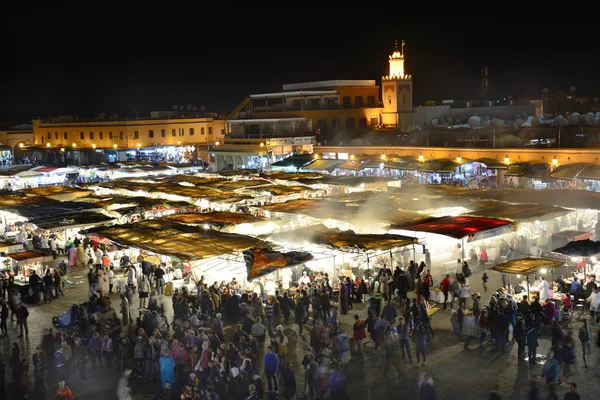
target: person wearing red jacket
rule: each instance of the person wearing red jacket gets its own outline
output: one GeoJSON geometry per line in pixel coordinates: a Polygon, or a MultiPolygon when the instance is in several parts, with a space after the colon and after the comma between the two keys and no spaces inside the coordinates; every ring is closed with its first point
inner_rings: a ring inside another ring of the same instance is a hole
{"type": "Polygon", "coordinates": [[[366,338],[366,321],[360,320],[358,315],[355,315],[354,318],[355,321],[353,327],[353,333],[352,348],[354,348],[354,343],[356,343],[358,349],[358,353],[362,353],[362,340],[366,338]]]}
{"type": "Polygon", "coordinates": [[[450,283],[450,275],[446,275],[446,276],[441,282],[441,286],[442,292],[444,296],[444,300],[443,309],[446,310],[447,306],[448,295],[450,283]]]}

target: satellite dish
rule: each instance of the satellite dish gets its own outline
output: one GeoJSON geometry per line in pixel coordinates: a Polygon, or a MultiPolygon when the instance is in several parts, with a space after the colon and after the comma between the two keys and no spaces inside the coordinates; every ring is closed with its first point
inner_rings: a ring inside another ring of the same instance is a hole
{"type": "Polygon", "coordinates": [[[178,109],[178,106],[177,105],[173,105],[172,109],[175,111],[179,110],[178,109]]]}
{"type": "Polygon", "coordinates": [[[184,107],[182,104],[179,108],[180,111],[183,111],[184,107]]]}
{"type": "Polygon", "coordinates": [[[474,128],[480,125],[481,119],[481,118],[477,116],[473,116],[468,119],[467,124],[472,128],[474,128]]]}
{"type": "Polygon", "coordinates": [[[595,103],[596,103],[600,102],[600,98],[596,97],[593,99],[594,104],[595,103]]]}
{"type": "Polygon", "coordinates": [[[580,119],[580,115],[577,113],[572,113],[568,118],[568,125],[574,126],[578,124],[580,119]]]}
{"type": "Polygon", "coordinates": [[[542,91],[543,94],[547,94],[549,93],[549,89],[547,88],[543,88],[542,91]]]}
{"type": "Polygon", "coordinates": [[[523,120],[519,118],[520,119],[516,119],[514,123],[517,127],[522,127],[523,123],[523,120]]]}
{"type": "Polygon", "coordinates": [[[200,108],[200,111],[203,112],[207,109],[206,108],[203,104],[200,108]]]}
{"type": "Polygon", "coordinates": [[[576,91],[576,87],[575,86],[570,86],[569,91],[569,92],[574,93],[576,91]]]}
{"type": "Polygon", "coordinates": [[[187,106],[187,111],[191,111],[192,107],[191,103],[190,105],[189,103],[187,106]]]}
{"type": "Polygon", "coordinates": [[[591,113],[587,113],[584,118],[585,122],[590,125],[594,125],[596,120],[595,119],[594,114],[590,112],[591,113]]]}
{"type": "Polygon", "coordinates": [[[197,107],[195,105],[192,109],[193,112],[196,112],[197,111],[197,107]]]}

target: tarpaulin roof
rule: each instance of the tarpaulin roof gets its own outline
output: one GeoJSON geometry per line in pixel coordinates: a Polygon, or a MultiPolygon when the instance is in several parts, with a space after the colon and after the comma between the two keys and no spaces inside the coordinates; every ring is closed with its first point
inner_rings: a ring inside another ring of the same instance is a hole
{"type": "Polygon", "coordinates": [[[318,159],[313,162],[300,168],[301,170],[314,171],[333,171],[337,166],[343,162],[342,160],[332,159],[318,159]]]}
{"type": "Polygon", "coordinates": [[[255,223],[269,221],[266,218],[237,213],[219,212],[211,212],[209,213],[188,213],[171,215],[163,218],[163,220],[192,225],[201,225],[205,224],[221,226],[232,225],[236,225],[248,223],[255,223]]]}
{"type": "Polygon", "coordinates": [[[594,165],[589,163],[573,163],[569,164],[561,165],[556,168],[550,173],[550,177],[557,179],[571,180],[576,178],[587,166],[594,165]]]}
{"type": "Polygon", "coordinates": [[[66,201],[62,202],[44,197],[38,196],[34,196],[30,197],[14,195],[5,195],[0,197],[0,210],[10,212],[18,215],[31,221],[35,221],[75,212],[80,212],[86,210],[90,210],[98,207],[88,203],[66,201]]]}
{"type": "Polygon", "coordinates": [[[422,163],[417,169],[418,171],[425,172],[450,173],[454,171],[459,165],[457,162],[451,160],[443,159],[436,160],[428,160],[422,163]]]}
{"type": "Polygon", "coordinates": [[[426,218],[411,224],[401,225],[391,225],[390,229],[413,231],[419,231],[438,234],[460,239],[472,234],[504,227],[513,223],[510,221],[491,218],[461,216],[455,217],[447,216],[436,218],[426,218]]]}
{"type": "Polygon", "coordinates": [[[160,220],[158,221],[146,221],[135,224],[93,228],[86,231],[89,233],[95,233],[121,245],[136,247],[159,254],[173,256],[185,261],[209,258],[224,255],[257,247],[263,247],[266,243],[259,239],[249,236],[220,232],[213,230],[205,230],[201,228],[160,220]]]}
{"type": "Polygon", "coordinates": [[[538,271],[542,268],[555,268],[565,263],[563,262],[547,259],[533,258],[525,258],[521,259],[516,259],[495,265],[492,269],[501,273],[512,274],[529,275],[538,271]]]}
{"type": "Polygon", "coordinates": [[[579,179],[600,180],[600,165],[588,165],[579,173],[578,177],[579,179]]]}
{"type": "Polygon", "coordinates": [[[340,169],[356,171],[360,171],[361,170],[366,166],[359,161],[355,161],[351,160],[349,161],[344,161],[337,165],[336,166],[335,168],[340,169]]]}
{"type": "Polygon", "coordinates": [[[147,183],[124,181],[113,181],[111,182],[103,183],[96,186],[111,189],[121,189],[134,192],[138,191],[147,192],[156,192],[184,197],[188,197],[194,199],[204,199],[212,201],[236,201],[250,198],[247,196],[243,196],[233,193],[229,190],[214,188],[190,186],[184,186],[177,183],[169,182],[147,183]]]}
{"type": "Polygon", "coordinates": [[[271,164],[272,167],[291,167],[300,168],[308,164],[313,161],[314,161],[314,157],[310,156],[291,156],[277,162],[271,164]]]}
{"type": "Polygon", "coordinates": [[[517,221],[523,221],[538,220],[541,218],[550,218],[559,217],[568,214],[573,211],[564,208],[547,205],[533,204],[512,204],[503,202],[487,200],[488,201],[473,201],[464,205],[473,210],[462,215],[492,218],[502,218],[517,221]]]}
{"type": "Polygon", "coordinates": [[[179,209],[183,208],[191,210],[198,209],[195,205],[181,201],[172,201],[148,197],[134,196],[124,196],[114,195],[116,196],[90,197],[81,199],[81,201],[85,201],[106,209],[112,209],[116,206],[122,205],[122,208],[117,207],[116,210],[119,211],[125,208],[129,209],[133,208],[154,209],[158,208],[167,209],[179,209]]]}
{"type": "Polygon", "coordinates": [[[278,171],[273,172],[263,173],[259,176],[262,178],[273,181],[277,180],[286,181],[293,181],[313,179],[316,180],[323,178],[323,174],[313,172],[291,173],[284,172],[278,171]]]}
{"type": "Polygon", "coordinates": [[[336,249],[341,249],[380,250],[401,247],[418,242],[416,238],[399,235],[387,234],[358,234],[351,230],[344,231],[337,229],[329,229],[323,225],[316,225],[285,232],[281,232],[271,235],[270,240],[277,242],[297,243],[302,242],[327,246],[336,249]]]}
{"type": "Polygon", "coordinates": [[[99,213],[89,212],[78,212],[76,213],[64,214],[54,217],[47,217],[33,222],[38,228],[46,230],[55,230],[81,227],[85,227],[103,225],[114,223],[115,219],[99,213]]]}
{"type": "Polygon", "coordinates": [[[90,189],[84,189],[76,187],[60,186],[44,186],[35,188],[23,189],[23,193],[27,195],[31,195],[42,196],[53,198],[60,201],[66,200],[70,200],[82,197],[86,197],[94,193],[94,191],[90,189]]]}
{"type": "Polygon", "coordinates": [[[553,252],[558,253],[564,254],[569,256],[582,257],[589,257],[594,256],[600,254],[600,241],[594,241],[587,239],[583,240],[577,240],[569,242],[568,244],[560,248],[553,250],[553,252]]]}
{"type": "Polygon", "coordinates": [[[421,163],[416,159],[408,158],[404,157],[399,159],[395,159],[387,163],[386,167],[391,169],[406,170],[417,170],[421,163]]]}
{"type": "Polygon", "coordinates": [[[41,262],[49,262],[53,259],[52,255],[44,254],[39,252],[33,251],[25,251],[21,252],[13,253],[7,255],[7,257],[17,261],[17,265],[22,266],[20,265],[31,264],[41,262]]]}
{"type": "Polygon", "coordinates": [[[276,185],[266,185],[268,186],[252,187],[243,189],[242,193],[257,196],[263,193],[269,193],[274,196],[283,196],[296,193],[307,192],[312,192],[316,190],[308,186],[304,186],[276,185]]]}
{"type": "Polygon", "coordinates": [[[28,165],[26,166],[12,166],[14,167],[8,169],[0,170],[0,176],[14,176],[18,174],[19,173],[31,170],[35,167],[28,165]]]}
{"type": "Polygon", "coordinates": [[[265,248],[255,248],[243,252],[247,270],[247,280],[250,281],[256,278],[270,273],[282,268],[289,268],[306,262],[314,259],[311,253],[295,251],[284,253],[278,252],[265,248]]]}
{"type": "Polygon", "coordinates": [[[485,165],[488,169],[508,169],[508,165],[498,160],[493,159],[489,158],[478,158],[478,159],[471,161],[474,162],[481,163],[485,165]]]}
{"type": "Polygon", "coordinates": [[[467,200],[479,199],[495,200],[518,204],[527,203],[533,203],[557,206],[573,209],[574,208],[593,209],[600,210],[600,193],[584,190],[545,189],[541,190],[515,189],[496,189],[492,190],[480,189],[469,189],[446,185],[411,185],[401,188],[394,188],[394,193],[402,194],[422,200],[424,199],[443,200],[447,202],[452,202],[458,205],[467,200]]]}
{"type": "Polygon", "coordinates": [[[506,173],[505,172],[505,176],[524,176],[528,171],[529,164],[525,162],[521,163],[518,163],[510,164],[506,173]]]}

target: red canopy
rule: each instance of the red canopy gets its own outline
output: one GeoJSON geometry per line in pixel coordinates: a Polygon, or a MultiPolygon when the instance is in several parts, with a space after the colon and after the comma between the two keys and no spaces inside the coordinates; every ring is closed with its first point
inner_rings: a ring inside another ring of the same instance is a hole
{"type": "Polygon", "coordinates": [[[391,225],[390,229],[414,231],[419,231],[443,235],[458,239],[481,232],[507,227],[513,223],[507,220],[480,217],[458,216],[456,217],[446,216],[437,218],[427,218],[411,224],[403,225],[391,225]]]}

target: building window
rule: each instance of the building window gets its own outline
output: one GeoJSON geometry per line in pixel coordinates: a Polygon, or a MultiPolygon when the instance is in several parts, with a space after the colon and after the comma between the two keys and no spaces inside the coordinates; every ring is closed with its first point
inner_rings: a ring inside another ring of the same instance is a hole
{"type": "Polygon", "coordinates": [[[44,142],[44,138],[45,137],[41,136],[41,141],[42,145],[44,142]]]}
{"type": "Polygon", "coordinates": [[[90,140],[93,140],[94,138],[94,132],[90,132],[89,134],[90,140]]]}
{"type": "Polygon", "coordinates": [[[405,95],[403,95],[403,104],[406,104],[407,100],[407,96],[405,95]]]}
{"type": "Polygon", "coordinates": [[[370,107],[374,107],[375,105],[375,96],[368,96],[367,98],[369,108],[370,107]]]}
{"type": "Polygon", "coordinates": [[[59,138],[59,136],[58,132],[55,132],[55,139],[58,140],[59,138]]]}
{"type": "Polygon", "coordinates": [[[184,136],[184,128],[179,128],[179,136],[184,136]]]}
{"type": "Polygon", "coordinates": [[[67,140],[68,138],[68,134],[67,132],[63,132],[63,136],[64,140],[67,140]]]}
{"type": "Polygon", "coordinates": [[[109,139],[112,140],[113,139],[113,135],[112,131],[109,131],[109,139]]]}
{"type": "Polygon", "coordinates": [[[376,117],[371,117],[370,122],[371,126],[377,126],[379,123],[378,118],[376,117]]]}
{"type": "Polygon", "coordinates": [[[350,107],[351,103],[351,99],[350,96],[344,96],[342,99],[342,104],[344,108],[350,107]]]}
{"type": "Polygon", "coordinates": [[[340,120],[338,119],[333,119],[332,122],[332,131],[334,132],[339,130],[341,126],[340,125],[340,120]]]}
{"type": "Polygon", "coordinates": [[[201,127],[201,135],[205,135],[205,128],[203,127],[201,127]]]}
{"type": "Polygon", "coordinates": [[[51,132],[47,132],[47,138],[50,139],[51,139],[51,132]]]}
{"type": "Polygon", "coordinates": [[[355,105],[358,107],[362,107],[363,105],[363,97],[361,96],[355,96],[355,105]]]}
{"type": "Polygon", "coordinates": [[[326,132],[326,121],[324,120],[318,120],[317,124],[318,132],[321,134],[325,134],[326,132]]]}
{"type": "Polygon", "coordinates": [[[212,127],[208,127],[208,134],[211,135],[212,135],[212,127]]]}
{"type": "Polygon", "coordinates": [[[172,129],[172,137],[175,137],[176,135],[176,129],[172,129]]]}
{"type": "Polygon", "coordinates": [[[355,126],[355,122],[354,118],[347,118],[346,121],[346,129],[354,129],[355,126]]]}
{"type": "Polygon", "coordinates": [[[392,98],[390,94],[388,97],[388,104],[391,105],[392,103],[392,98]]]}
{"type": "Polygon", "coordinates": [[[154,134],[153,130],[148,130],[148,137],[150,138],[154,138],[154,134]]]}
{"type": "Polygon", "coordinates": [[[359,118],[358,123],[360,129],[363,129],[367,127],[367,122],[366,118],[359,118]]]}
{"type": "Polygon", "coordinates": [[[194,128],[189,128],[189,134],[190,136],[194,136],[195,132],[194,133],[194,128]]]}
{"type": "Polygon", "coordinates": [[[99,139],[102,140],[103,138],[103,132],[99,132],[99,139]]]}
{"type": "Polygon", "coordinates": [[[138,131],[134,131],[134,139],[139,139],[139,133],[138,131]]]}
{"type": "Polygon", "coordinates": [[[225,135],[225,129],[221,129],[221,135],[225,135]]]}
{"type": "Polygon", "coordinates": [[[119,133],[119,138],[120,140],[124,140],[124,134],[121,130],[119,133]]]}
{"type": "Polygon", "coordinates": [[[165,138],[166,136],[166,131],[165,129],[161,129],[161,137],[165,138]]]}

